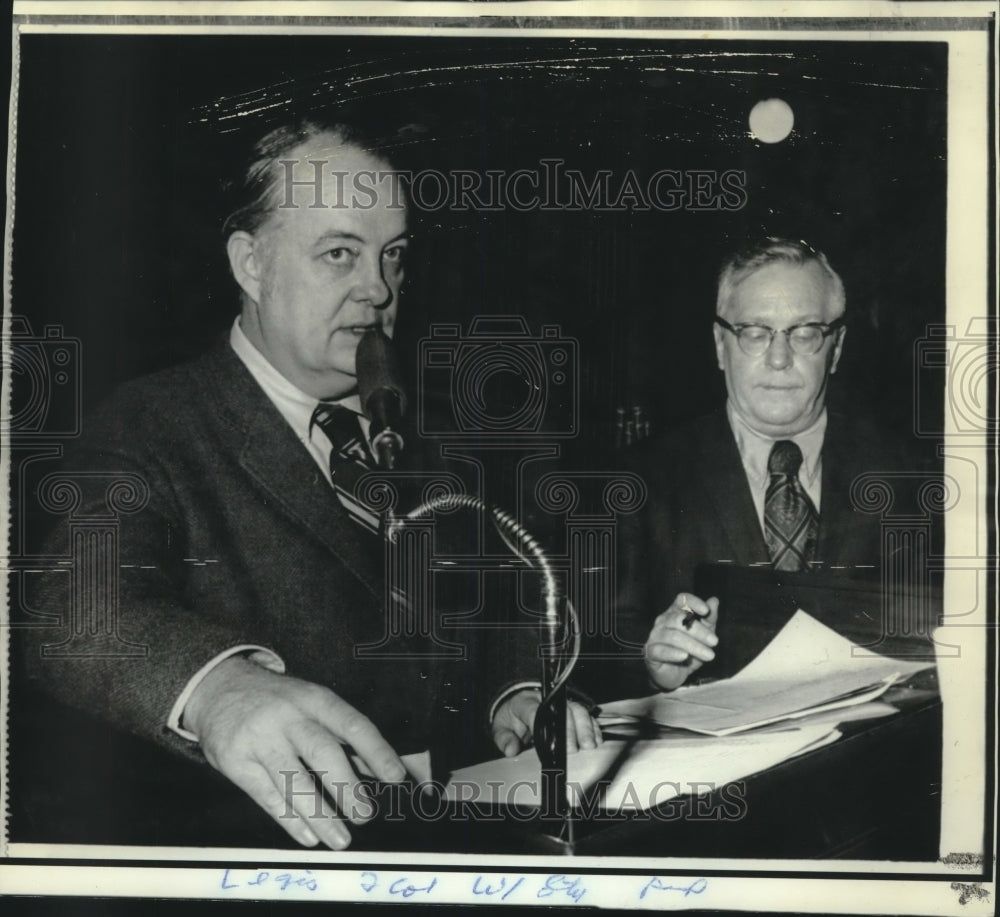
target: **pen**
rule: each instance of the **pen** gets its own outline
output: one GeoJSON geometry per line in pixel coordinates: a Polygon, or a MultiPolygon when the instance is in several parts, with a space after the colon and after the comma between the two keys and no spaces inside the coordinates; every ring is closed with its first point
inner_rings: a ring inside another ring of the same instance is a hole
{"type": "Polygon", "coordinates": [[[690,608],[686,594],[682,593],[680,597],[680,608],[686,612],[681,622],[682,627],[686,630],[690,630],[691,626],[696,620],[700,620],[708,616],[707,614],[701,614],[690,608]]]}

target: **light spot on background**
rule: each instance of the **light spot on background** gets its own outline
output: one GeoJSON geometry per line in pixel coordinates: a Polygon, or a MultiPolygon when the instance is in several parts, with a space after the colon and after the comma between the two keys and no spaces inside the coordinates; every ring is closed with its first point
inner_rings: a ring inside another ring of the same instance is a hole
{"type": "Polygon", "coordinates": [[[794,125],[794,113],[788,104],[779,98],[771,98],[757,103],[750,112],[749,119],[749,126],[752,135],[761,142],[771,144],[783,141],[791,132],[794,125]]]}

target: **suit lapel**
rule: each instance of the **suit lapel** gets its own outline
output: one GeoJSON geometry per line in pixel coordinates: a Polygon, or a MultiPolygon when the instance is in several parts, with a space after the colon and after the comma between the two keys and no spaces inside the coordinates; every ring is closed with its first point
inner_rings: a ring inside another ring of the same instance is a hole
{"type": "Polygon", "coordinates": [[[712,501],[716,516],[730,545],[733,561],[740,565],[769,561],[769,556],[757,517],[756,510],[736,443],[724,410],[708,415],[695,428],[696,447],[701,457],[696,473],[701,477],[702,485],[712,501]]]}
{"type": "Polygon", "coordinates": [[[822,470],[819,537],[816,556],[826,565],[843,563],[843,558],[851,546],[844,537],[851,529],[853,509],[848,498],[851,483],[857,472],[855,464],[856,455],[852,458],[851,452],[854,447],[845,441],[843,418],[829,412],[822,450],[822,470]]]}
{"type": "Polygon", "coordinates": [[[218,405],[235,421],[242,436],[238,449],[238,459],[242,467],[271,498],[275,506],[304,527],[334,555],[376,596],[381,596],[381,544],[377,536],[363,532],[351,518],[305,447],[227,344],[215,365],[215,389],[218,405]]]}

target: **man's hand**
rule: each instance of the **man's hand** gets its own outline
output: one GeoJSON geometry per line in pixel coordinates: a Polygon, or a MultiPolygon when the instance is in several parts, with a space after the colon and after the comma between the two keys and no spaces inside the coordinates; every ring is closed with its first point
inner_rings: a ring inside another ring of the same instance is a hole
{"type": "Polygon", "coordinates": [[[270,671],[242,657],[230,657],[214,668],[197,688],[184,709],[184,726],[195,734],[209,763],[244,791],[299,843],[311,847],[321,841],[334,850],[347,847],[352,838],[342,819],[361,825],[374,814],[374,808],[350,763],[342,745],[349,744],[380,781],[399,782],[405,775],[405,768],[395,752],[368,719],[327,688],[270,671]],[[337,812],[318,790],[310,771],[315,773],[341,811],[337,812]]]}
{"type": "Polygon", "coordinates": [[[658,616],[647,640],[644,651],[647,670],[652,681],[662,690],[671,690],[681,685],[694,671],[715,658],[714,648],[719,643],[715,631],[718,616],[718,599],[713,597],[705,601],[688,593],[680,593],[669,608],[658,616]],[[690,626],[683,626],[686,618],[690,626]]]}
{"type": "MultiPolygon", "coordinates": [[[[514,694],[497,709],[492,725],[493,741],[506,757],[511,757],[531,744],[535,715],[540,705],[541,695],[537,689],[525,689],[514,694]]],[[[593,749],[603,742],[601,729],[583,705],[573,701],[567,701],[567,753],[574,753],[581,749],[593,749]]]]}

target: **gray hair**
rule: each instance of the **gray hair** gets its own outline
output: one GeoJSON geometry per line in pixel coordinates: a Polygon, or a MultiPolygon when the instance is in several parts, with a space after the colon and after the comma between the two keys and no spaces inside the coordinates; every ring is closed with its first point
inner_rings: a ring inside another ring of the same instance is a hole
{"type": "Polygon", "coordinates": [[[772,237],[768,237],[727,257],[719,273],[716,313],[724,318],[736,287],[749,276],[767,266],[776,263],[785,263],[797,265],[816,263],[823,269],[829,281],[829,303],[833,310],[832,318],[844,313],[846,305],[846,294],[842,280],[830,265],[825,255],[804,242],[772,237]]]}

